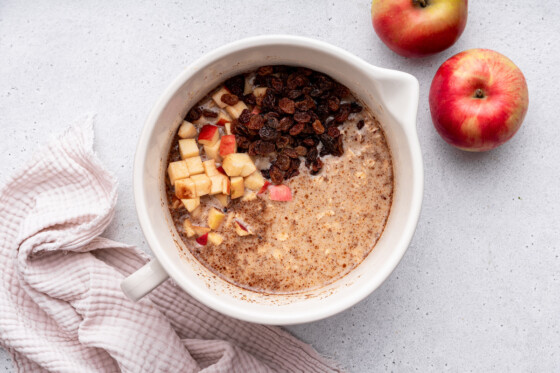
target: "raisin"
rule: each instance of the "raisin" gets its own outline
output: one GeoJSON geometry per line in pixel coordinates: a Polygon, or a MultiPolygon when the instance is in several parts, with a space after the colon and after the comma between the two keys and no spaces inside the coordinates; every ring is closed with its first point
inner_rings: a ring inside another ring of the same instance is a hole
{"type": "Polygon", "coordinates": [[[339,110],[340,106],[340,100],[339,98],[335,96],[330,96],[332,97],[329,97],[327,102],[328,108],[331,112],[335,112],[339,110]]]}
{"type": "Polygon", "coordinates": [[[327,135],[323,134],[324,135],[320,135],[320,139],[323,144],[323,145],[329,153],[334,155],[337,156],[341,156],[344,152],[342,144],[342,136],[339,136],[335,138],[333,138],[327,135]]]}
{"type": "Polygon", "coordinates": [[[307,148],[303,146],[298,146],[293,150],[295,150],[298,156],[306,156],[307,152],[307,148]]]}
{"type": "Polygon", "coordinates": [[[316,147],[312,147],[308,152],[306,156],[306,161],[310,163],[315,161],[317,159],[318,155],[318,151],[316,147]]]}
{"type": "Polygon", "coordinates": [[[294,101],[288,98],[282,98],[278,103],[279,108],[285,113],[288,114],[294,114],[295,110],[295,105],[294,101]]]}
{"type": "Polygon", "coordinates": [[[316,145],[316,143],[314,139],[309,137],[303,140],[303,144],[308,147],[312,147],[316,145]]]}
{"type": "Polygon", "coordinates": [[[325,132],[325,128],[324,127],[319,120],[315,120],[312,124],[312,127],[315,133],[318,134],[322,134],[325,132]]]}
{"type": "Polygon", "coordinates": [[[319,88],[320,89],[324,91],[329,90],[333,87],[333,82],[331,79],[324,75],[319,75],[317,79],[317,84],[319,88]]]}
{"type": "Polygon", "coordinates": [[[278,149],[282,149],[289,145],[292,141],[292,138],[288,136],[281,136],[277,138],[276,142],[276,146],[278,149]]]}
{"type": "Polygon", "coordinates": [[[260,130],[264,125],[264,119],[261,115],[257,114],[252,116],[251,117],[247,126],[249,129],[256,130],[260,130]]]}
{"type": "Polygon", "coordinates": [[[257,154],[262,155],[267,155],[275,151],[275,145],[272,143],[267,141],[263,141],[257,140],[258,144],[255,150],[256,150],[257,154]]]}
{"type": "Polygon", "coordinates": [[[299,67],[298,66],[297,71],[305,76],[309,76],[313,74],[313,70],[312,70],[308,68],[303,67],[299,67]]]}
{"type": "Polygon", "coordinates": [[[293,136],[296,136],[302,132],[305,126],[305,124],[303,123],[297,123],[289,130],[289,134],[293,136]]]}
{"type": "Polygon", "coordinates": [[[269,169],[264,169],[260,171],[262,172],[261,173],[264,178],[270,179],[270,173],[269,169]]]}
{"type": "Polygon", "coordinates": [[[259,75],[264,76],[272,74],[274,70],[273,67],[274,66],[262,66],[258,68],[257,73],[259,75]]]}
{"type": "Polygon", "coordinates": [[[317,174],[322,168],[323,166],[323,162],[318,157],[311,165],[311,169],[310,173],[313,175],[317,174]]]}
{"type": "Polygon", "coordinates": [[[317,113],[319,117],[320,118],[324,121],[328,115],[329,114],[329,110],[327,105],[325,104],[319,104],[317,108],[317,113]]]}
{"type": "Polygon", "coordinates": [[[270,167],[270,178],[273,184],[281,184],[284,179],[284,172],[278,167],[274,165],[270,167]]]}
{"type": "Polygon", "coordinates": [[[327,135],[333,138],[340,136],[340,132],[338,128],[334,127],[329,127],[327,131],[327,135]]]}
{"type": "Polygon", "coordinates": [[[319,153],[319,156],[322,157],[329,154],[328,150],[324,147],[322,147],[319,153]]]}
{"type": "Polygon", "coordinates": [[[270,87],[274,92],[278,94],[282,93],[283,87],[283,83],[281,79],[277,77],[271,77],[270,82],[270,87]]]}
{"type": "Polygon", "coordinates": [[[339,110],[336,114],[334,118],[337,123],[342,123],[347,120],[348,117],[350,113],[350,108],[344,104],[345,105],[341,105],[339,110]]]}
{"type": "Polygon", "coordinates": [[[248,148],[248,154],[252,156],[256,156],[257,154],[257,148],[259,144],[260,140],[258,140],[251,143],[248,148]]]}
{"type": "Polygon", "coordinates": [[[262,100],[262,104],[263,108],[267,109],[272,110],[275,108],[276,104],[276,98],[272,91],[267,89],[267,90],[262,100]]]}
{"type": "Polygon", "coordinates": [[[364,127],[365,123],[364,120],[360,120],[357,124],[358,131],[359,130],[360,130],[364,127]]]}
{"type": "Polygon", "coordinates": [[[363,109],[363,107],[357,103],[356,102],[352,102],[350,105],[350,112],[353,113],[358,113],[362,111],[363,109]]]}
{"type": "Polygon", "coordinates": [[[293,89],[295,90],[289,90],[289,91],[286,95],[288,99],[294,100],[301,96],[302,95],[302,91],[293,89]]]}
{"type": "Polygon", "coordinates": [[[238,118],[238,121],[241,123],[245,124],[249,123],[250,119],[252,115],[250,111],[248,109],[244,109],[238,118]]]}
{"type": "Polygon", "coordinates": [[[258,87],[262,87],[266,86],[266,76],[258,75],[256,75],[254,81],[253,79],[253,84],[258,87]]]}
{"type": "Polygon", "coordinates": [[[248,105],[255,105],[256,103],[256,98],[254,94],[253,93],[249,93],[249,94],[243,96],[242,98],[243,102],[247,104],[248,105]]]}
{"type": "Polygon", "coordinates": [[[296,151],[292,148],[286,148],[282,150],[281,154],[283,154],[289,157],[294,159],[299,157],[299,156],[296,151]]]}
{"type": "Polygon", "coordinates": [[[284,132],[289,130],[293,124],[293,120],[289,117],[284,117],[279,121],[279,125],[277,129],[278,131],[282,131],[284,132]]]}
{"type": "Polygon", "coordinates": [[[290,89],[295,89],[299,87],[305,86],[308,81],[305,77],[297,73],[294,73],[288,76],[286,86],[290,89]]]}
{"type": "Polygon", "coordinates": [[[218,115],[219,114],[215,112],[208,109],[203,109],[202,112],[203,116],[210,118],[216,118],[218,115]]]}
{"type": "Polygon", "coordinates": [[[294,114],[294,117],[293,117],[296,122],[306,123],[310,121],[311,120],[311,116],[306,112],[298,112],[294,114]]]}
{"type": "Polygon", "coordinates": [[[333,90],[332,93],[339,98],[343,98],[349,95],[350,92],[348,88],[341,84],[336,84],[336,85],[333,90]]]}
{"type": "Polygon", "coordinates": [[[310,91],[309,96],[313,97],[314,98],[321,96],[323,93],[323,91],[319,89],[316,88],[310,91]]]}
{"type": "Polygon", "coordinates": [[[238,148],[244,149],[248,149],[251,143],[250,141],[247,137],[240,135],[236,135],[236,143],[238,148]]]}
{"type": "Polygon", "coordinates": [[[239,97],[243,95],[243,92],[245,83],[245,79],[244,75],[241,74],[233,77],[225,81],[224,85],[231,93],[239,97]]]}
{"type": "Polygon", "coordinates": [[[277,131],[267,126],[263,126],[259,131],[259,135],[263,140],[268,141],[272,141],[276,139],[278,135],[277,131]]]}
{"type": "Polygon", "coordinates": [[[274,164],[283,171],[285,171],[289,169],[291,164],[291,160],[290,159],[287,155],[281,154],[276,158],[276,160],[274,164]]]}
{"type": "Polygon", "coordinates": [[[186,117],[187,121],[191,121],[190,122],[200,119],[201,115],[202,115],[202,111],[200,108],[196,107],[197,108],[192,108],[188,113],[186,117]]]}
{"type": "Polygon", "coordinates": [[[316,108],[316,104],[314,100],[308,95],[306,95],[303,100],[296,103],[295,105],[297,109],[301,111],[305,111],[312,110],[316,108]]]}
{"type": "Polygon", "coordinates": [[[232,106],[238,103],[239,101],[239,100],[238,96],[231,94],[225,94],[221,96],[221,101],[226,104],[230,106],[232,106]]]}
{"type": "Polygon", "coordinates": [[[302,93],[305,95],[309,95],[310,93],[313,89],[312,87],[305,87],[302,89],[302,93]]]}

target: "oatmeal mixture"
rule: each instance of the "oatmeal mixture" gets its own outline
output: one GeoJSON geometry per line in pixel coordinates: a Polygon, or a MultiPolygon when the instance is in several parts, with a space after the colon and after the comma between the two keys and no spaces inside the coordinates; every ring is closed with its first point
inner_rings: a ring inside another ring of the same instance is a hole
{"type": "Polygon", "coordinates": [[[393,190],[393,173],[390,152],[378,122],[368,110],[363,108],[345,87],[322,74],[305,69],[280,66],[266,67],[232,78],[205,97],[188,113],[185,121],[179,129],[169,153],[168,200],[172,217],[178,232],[193,255],[211,271],[237,286],[255,291],[269,293],[291,293],[322,287],[345,275],[359,264],[372,250],[383,231],[391,206],[393,190]]]}

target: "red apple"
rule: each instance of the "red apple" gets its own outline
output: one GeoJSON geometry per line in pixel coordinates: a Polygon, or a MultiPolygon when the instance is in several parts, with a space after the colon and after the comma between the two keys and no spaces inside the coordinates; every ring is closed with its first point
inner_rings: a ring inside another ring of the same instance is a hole
{"type": "Polygon", "coordinates": [[[235,137],[235,135],[224,135],[223,137],[222,135],[220,146],[219,153],[221,157],[224,157],[229,154],[235,153],[237,149],[235,137]]]}
{"type": "Polygon", "coordinates": [[[270,199],[274,201],[290,201],[292,200],[292,196],[291,191],[288,186],[284,185],[270,185],[268,188],[270,195],[270,199]]]}
{"type": "Polygon", "coordinates": [[[231,118],[225,113],[221,111],[219,112],[216,122],[217,127],[218,126],[225,126],[226,123],[230,123],[231,122],[231,118]]]}
{"type": "Polygon", "coordinates": [[[267,181],[266,180],[262,188],[259,190],[258,194],[261,194],[265,193],[271,183],[267,181]]]}
{"type": "Polygon", "coordinates": [[[217,142],[219,138],[219,134],[218,127],[211,125],[204,125],[200,131],[198,138],[198,142],[203,145],[212,145],[216,143],[217,142]]]}
{"type": "Polygon", "coordinates": [[[201,245],[206,245],[208,240],[208,233],[204,233],[206,234],[199,236],[201,237],[196,238],[196,242],[201,245]]]}
{"type": "Polygon", "coordinates": [[[432,82],[429,97],[430,108],[433,122],[436,129],[446,142],[463,150],[476,151],[485,151],[493,149],[509,140],[521,126],[528,108],[528,89],[523,73],[510,59],[495,51],[484,49],[472,49],[460,53],[445,61],[438,70],[432,82]]]}
{"type": "Polygon", "coordinates": [[[455,43],[462,33],[466,25],[468,0],[373,0],[371,10],[373,26],[380,39],[393,51],[405,57],[421,57],[443,51],[455,43]]]}

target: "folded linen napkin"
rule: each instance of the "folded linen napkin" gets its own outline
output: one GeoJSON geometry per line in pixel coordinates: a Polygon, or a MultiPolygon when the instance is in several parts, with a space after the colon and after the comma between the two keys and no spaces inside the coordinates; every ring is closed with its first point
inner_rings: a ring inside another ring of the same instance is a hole
{"type": "Polygon", "coordinates": [[[147,262],[147,256],[137,248],[99,237],[112,219],[117,198],[116,180],[103,168],[93,151],[93,127],[90,120],[74,128],[35,154],[31,161],[0,188],[0,344],[12,354],[17,370],[27,372],[53,371],[68,372],[293,372],[316,372],[339,371],[333,362],[323,359],[310,347],[278,328],[247,323],[224,316],[197,302],[169,280],[138,303],[128,300],[120,290],[119,283],[124,277],[147,262]]]}

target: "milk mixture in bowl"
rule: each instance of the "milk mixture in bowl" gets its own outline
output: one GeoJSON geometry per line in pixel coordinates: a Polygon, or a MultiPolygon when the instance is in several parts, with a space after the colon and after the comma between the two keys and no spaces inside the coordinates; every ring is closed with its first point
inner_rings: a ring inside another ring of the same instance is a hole
{"type": "Polygon", "coordinates": [[[266,293],[293,293],[322,287],[342,277],[358,265],[372,250],[383,232],[391,207],[393,192],[393,172],[391,156],[384,134],[377,120],[344,86],[322,73],[299,67],[281,66],[263,66],[256,70],[230,78],[191,108],[177,132],[169,153],[167,173],[167,194],[170,212],[177,231],[192,254],[211,271],[225,280],[245,289],[266,293]]]}

